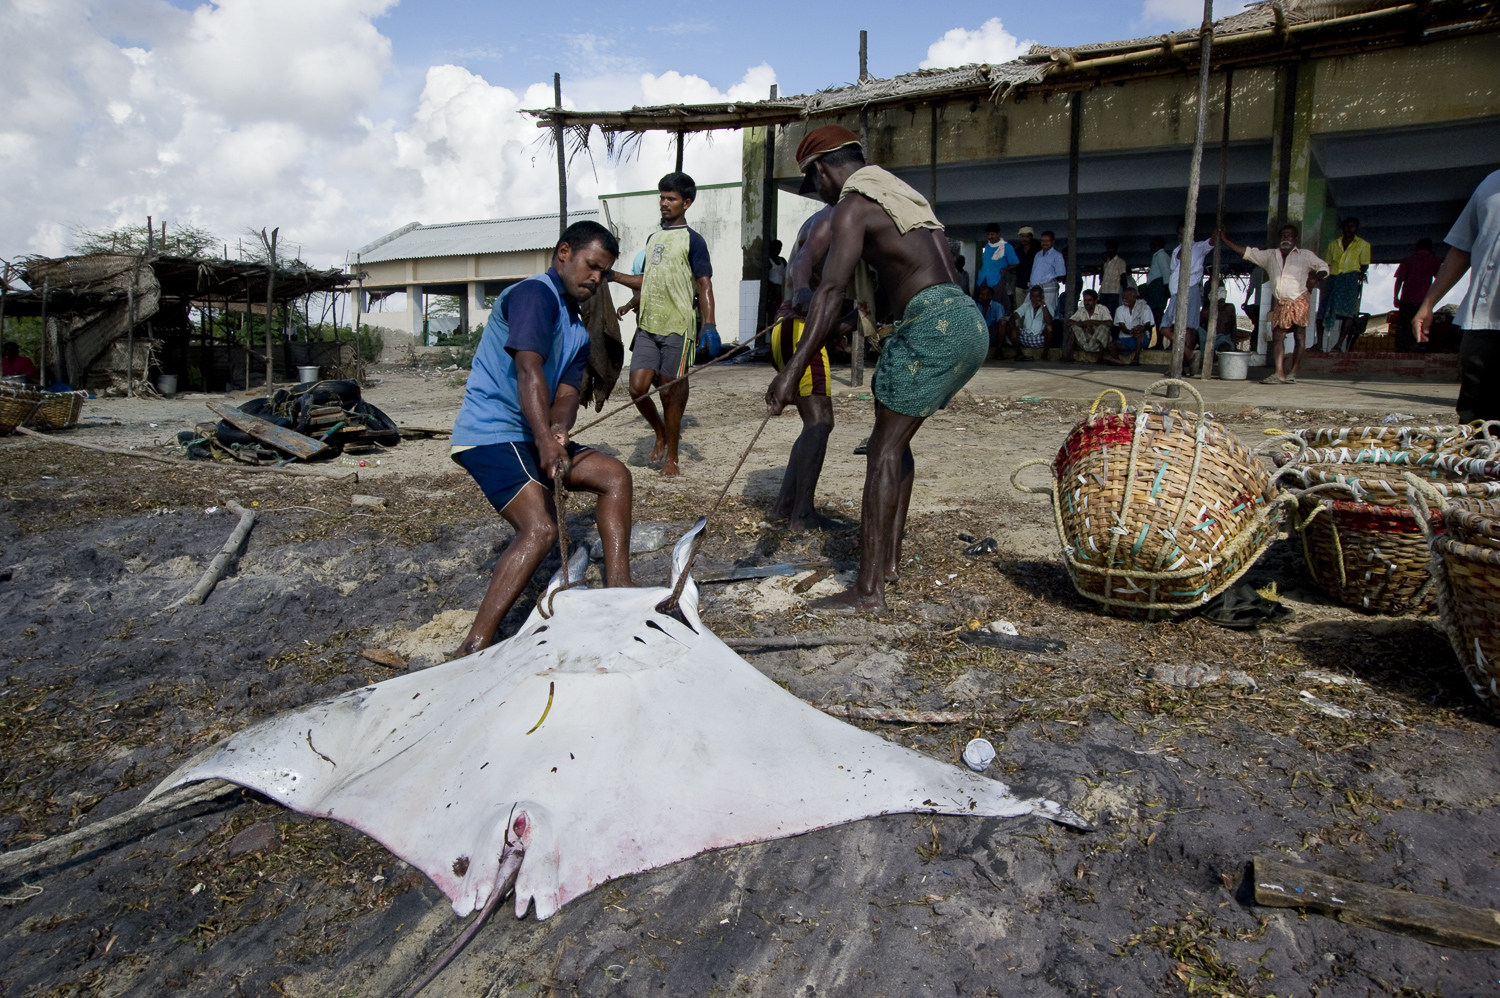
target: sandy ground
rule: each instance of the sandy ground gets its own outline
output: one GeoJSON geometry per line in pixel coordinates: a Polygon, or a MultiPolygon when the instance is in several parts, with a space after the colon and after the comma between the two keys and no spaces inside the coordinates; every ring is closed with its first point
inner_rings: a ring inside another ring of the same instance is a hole
{"type": "MultiPolygon", "coordinates": [[[[1310,584],[1298,548],[1279,542],[1250,576],[1278,583],[1298,615],[1288,625],[1242,634],[1194,620],[1153,624],[1105,618],[1074,593],[1058,560],[1049,506],[1008,486],[1016,463],[1048,456],[1104,386],[1138,397],[1152,373],[1040,367],[988,369],[917,438],[918,481],[901,579],[882,618],[818,619],[806,603],[844,580],[857,559],[854,529],[796,535],[763,522],[799,421],[774,420],[710,531],[699,571],[790,561],[824,562],[837,573],[800,595],[793,577],[704,586],[703,619],[722,636],[832,629],[878,642],[746,655],[757,668],[811,702],[973,711],[967,725],[863,725],[950,762],[978,734],[1000,750],[991,774],[1070,805],[1098,825],[1085,835],[1041,822],[890,816],[769,843],[723,850],[600,887],[542,923],[498,914],[427,993],[452,996],[589,995],[1450,995],[1489,993],[1500,981],[1500,959],[1251,903],[1244,869],[1255,854],[1484,908],[1496,895],[1497,728],[1476,705],[1433,618],[1374,618],[1328,604],[1310,584]],[[955,640],[968,621],[997,618],[1068,647],[1045,655],[979,649],[955,640]],[[1256,685],[1177,686],[1153,677],[1189,666],[1250,675],[1256,685]],[[969,559],[958,532],[998,539],[997,554],[969,559]],[[1337,717],[1309,703],[1303,692],[1344,709],[1337,717]]],[[[395,650],[416,669],[438,663],[464,632],[507,531],[436,439],[337,460],[343,481],[173,467],[14,437],[0,442],[0,624],[8,666],[0,700],[0,845],[11,850],[124,811],[191,753],[256,720],[394,674],[358,656],[361,647],[395,650]],[[204,606],[162,611],[195,580],[230,529],[229,497],[263,511],[242,557],[204,606]],[[379,495],[386,508],[351,507],[353,494],[379,495]]],[[[460,929],[443,896],[369,838],[333,822],[305,819],[246,793],[109,848],[86,851],[0,884],[0,995],[387,995],[414,981],[460,929]]],[[[651,440],[638,418],[623,414],[581,438],[636,465],[637,520],[673,538],[709,503],[760,418],[766,367],[708,371],[692,396],[682,479],[665,481],[640,465],[651,440]]],[[[1290,389],[1208,382],[1207,406],[1254,444],[1289,426],[1446,419],[1454,386],[1320,382],[1290,389]]],[[[78,439],[171,452],[176,430],[207,416],[201,397],[90,403],[78,439]]],[[[849,455],[870,421],[869,392],[843,386],[821,499],[827,512],[855,520],[864,461],[849,455]]],[[[447,426],[462,389],[450,374],[390,370],[368,396],[406,425],[447,426]]],[[[633,560],[638,583],[663,583],[665,549],[633,560]]],[[[569,513],[575,543],[592,535],[592,509],[579,497],[569,513]]],[[[513,630],[556,563],[552,558],[503,627],[513,630]]]]}

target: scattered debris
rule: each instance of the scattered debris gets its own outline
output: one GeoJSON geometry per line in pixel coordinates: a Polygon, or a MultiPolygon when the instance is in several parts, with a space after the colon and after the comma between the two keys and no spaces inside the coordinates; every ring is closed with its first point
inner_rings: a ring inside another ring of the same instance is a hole
{"type": "Polygon", "coordinates": [[[49,442],[84,448],[100,453],[116,455],[174,465],[214,468],[236,472],[267,472],[293,476],[327,478],[334,481],[357,480],[357,472],[345,474],[330,475],[310,468],[247,465],[238,463],[210,461],[195,461],[121,448],[112,448],[77,440],[68,439],[37,432],[23,427],[17,427],[13,432],[49,442]]]}
{"type": "Polygon", "coordinates": [[[1200,613],[1203,618],[1222,627],[1237,630],[1249,630],[1257,628],[1261,623],[1282,623],[1294,616],[1294,610],[1281,602],[1274,582],[1259,591],[1246,582],[1241,582],[1227,589],[1204,605],[1200,613]]]}
{"type": "Polygon", "coordinates": [[[983,631],[964,631],[959,634],[960,640],[967,643],[1005,650],[1036,653],[1052,653],[1066,651],[1067,643],[1060,640],[1027,638],[1001,632],[983,631]]]}
{"type": "MultiPolygon", "coordinates": [[[[630,553],[634,555],[652,552],[665,547],[668,541],[666,525],[658,523],[637,523],[632,525],[630,540],[630,553]]],[[[604,548],[602,538],[595,538],[590,547],[590,558],[595,561],[602,561],[604,557],[604,548]]],[[[700,583],[707,580],[697,579],[700,583]]]]}
{"type": "Polygon", "coordinates": [[[1314,668],[1302,671],[1298,673],[1296,678],[1303,681],[1331,685],[1358,687],[1364,687],[1368,685],[1365,681],[1356,677],[1330,672],[1326,670],[1314,668]]]}
{"type": "Polygon", "coordinates": [[[1242,671],[1226,670],[1203,664],[1189,665],[1159,665],[1148,668],[1145,673],[1145,678],[1157,682],[1190,689],[1217,683],[1226,682],[1233,687],[1259,688],[1254,677],[1242,671]]]}
{"type": "Polygon", "coordinates": [[[985,629],[992,633],[1019,636],[1019,631],[1014,623],[1008,620],[1002,619],[997,619],[986,625],[985,629]]]}
{"type": "Polygon", "coordinates": [[[201,605],[227,570],[249,533],[256,517],[255,511],[244,508],[232,500],[226,504],[230,510],[239,514],[239,522],[219,552],[192,591],[167,606],[171,610],[183,605],[201,605]]]}
{"type": "Polygon", "coordinates": [[[819,575],[817,579],[810,583],[805,579],[798,583],[799,588],[794,587],[795,592],[804,593],[829,573],[828,567],[820,567],[817,562],[796,562],[759,566],[747,566],[725,569],[715,572],[710,569],[704,578],[694,578],[700,584],[729,582],[797,575],[812,569],[818,569],[812,574],[819,575]]]}
{"type": "Polygon", "coordinates": [[[964,723],[977,716],[970,712],[920,711],[889,708],[874,708],[855,705],[814,705],[817,709],[836,717],[914,724],[939,724],[964,723]]]}
{"type": "Polygon", "coordinates": [[[1358,882],[1257,857],[1253,860],[1254,896],[1257,903],[1273,907],[1305,908],[1332,916],[1342,922],[1413,936],[1433,944],[1460,949],[1500,948],[1500,910],[1473,908],[1426,895],[1369,886],[1358,882]]]}
{"type": "Polygon", "coordinates": [[[811,574],[797,583],[793,588],[793,592],[799,594],[804,594],[815,585],[828,576],[831,572],[830,568],[825,567],[818,569],[811,574]]]}
{"type": "Polygon", "coordinates": [[[1313,707],[1324,715],[1345,720],[1354,718],[1357,714],[1353,711],[1333,704],[1319,698],[1308,691],[1304,690],[1299,693],[1299,698],[1304,702],[1313,707]]]}
{"type": "Polygon", "coordinates": [[[963,761],[972,770],[976,772],[983,772],[992,763],[996,756],[996,752],[992,744],[984,738],[974,738],[967,744],[962,754],[963,761]]]}
{"type": "Polygon", "coordinates": [[[379,509],[386,509],[386,498],[360,494],[354,494],[351,498],[351,506],[356,508],[363,507],[379,509]]]}
{"type": "Polygon", "coordinates": [[[243,411],[236,407],[210,402],[208,408],[234,427],[277,450],[294,455],[303,460],[309,460],[331,453],[332,449],[327,444],[243,411]]]}
{"type": "Polygon", "coordinates": [[[228,857],[233,858],[252,852],[268,852],[280,847],[281,841],[274,824],[267,822],[260,822],[250,826],[237,834],[227,845],[226,850],[228,857]]]}
{"type": "Polygon", "coordinates": [[[403,670],[407,668],[407,661],[397,653],[388,649],[374,648],[364,648],[359,651],[360,657],[370,662],[387,668],[403,670]]]}
{"type": "Polygon", "coordinates": [[[987,537],[975,543],[964,549],[964,554],[973,557],[996,553],[998,550],[998,545],[996,541],[993,537],[987,537]]]}
{"type": "Polygon", "coordinates": [[[817,647],[827,645],[873,645],[885,643],[884,639],[874,635],[849,635],[806,632],[800,634],[785,636],[747,637],[734,637],[723,639],[725,645],[736,650],[773,650],[804,647],[817,647]]]}

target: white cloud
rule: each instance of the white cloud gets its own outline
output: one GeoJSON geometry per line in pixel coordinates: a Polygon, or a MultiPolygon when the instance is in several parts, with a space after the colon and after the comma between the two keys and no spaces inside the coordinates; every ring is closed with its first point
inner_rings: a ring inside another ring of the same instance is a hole
{"type": "MultiPolygon", "coordinates": [[[[123,0],[100,6],[89,0],[11,0],[0,42],[0,88],[9,98],[0,133],[0,256],[67,251],[72,226],[102,227],[154,218],[205,226],[226,237],[232,250],[243,230],[280,225],[284,244],[302,248],[303,258],[319,266],[340,263],[346,252],[410,220],[432,222],[550,212],[556,209],[556,168],[548,134],[519,110],[553,104],[550,79],[515,92],[455,65],[428,68],[413,112],[387,121],[375,110],[379,92],[391,71],[391,45],[373,23],[393,0],[219,0],[185,12],[159,0],[123,0]]],[[[700,77],[671,72],[651,74],[622,58],[565,79],[564,103],[571,107],[618,108],[635,104],[762,99],[776,78],[769,65],[753,67],[724,92],[700,77]]],[[[625,162],[610,161],[597,134],[590,151],[572,158],[569,206],[592,206],[597,193],[650,188],[674,163],[672,138],[649,135],[625,162]]],[[[741,169],[737,133],[689,137],[685,167],[701,184],[737,180],[741,169]]],[[[607,50],[593,39],[574,39],[581,52],[607,50]]]]}
{"type": "MultiPolygon", "coordinates": [[[[1032,40],[1021,41],[1004,29],[1000,18],[992,17],[977,29],[953,28],[929,46],[927,57],[919,64],[922,69],[945,68],[984,63],[994,65],[1016,59],[1034,44],[1032,40]]],[[[1160,0],[1146,0],[1150,3],[1160,0]]]]}
{"type": "MultiPolygon", "coordinates": [[[[1138,30],[1147,27],[1181,29],[1196,28],[1202,23],[1203,5],[1199,0],[1144,0],[1140,14],[1132,27],[1138,30]]],[[[1216,21],[1241,11],[1250,5],[1246,0],[1221,0],[1215,3],[1212,16],[1216,21]]]]}

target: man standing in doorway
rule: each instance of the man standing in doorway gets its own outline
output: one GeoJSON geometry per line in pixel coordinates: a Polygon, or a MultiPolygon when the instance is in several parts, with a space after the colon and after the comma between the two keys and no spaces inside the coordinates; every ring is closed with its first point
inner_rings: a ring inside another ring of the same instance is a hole
{"type": "Polygon", "coordinates": [[[605,575],[608,586],[630,587],[629,540],[631,529],[632,480],[629,470],[618,460],[568,440],[580,403],[579,389],[590,353],[590,339],[578,306],[600,292],[619,250],[614,235],[594,221],[571,224],[558,241],[549,271],[512,285],[496,300],[477,349],[452,434],[451,458],[472,475],[493,507],[517,532],[497,560],[491,581],[458,655],[467,655],[491,645],[499,625],[558,538],[551,488],[558,474],[569,489],[598,494],[596,520],[605,551],[605,575]]]}
{"type": "Polygon", "coordinates": [[[980,266],[975,278],[975,294],[977,299],[980,288],[990,287],[993,301],[1003,303],[1005,299],[1005,274],[1008,269],[1016,266],[1019,260],[1013,247],[1001,237],[1000,224],[991,222],[986,227],[986,242],[979,247],[980,266]]]}
{"type": "Polygon", "coordinates": [[[1033,228],[1028,225],[1020,227],[1018,234],[1019,242],[1016,248],[1017,262],[1012,272],[1012,297],[1014,307],[1019,308],[1027,299],[1031,281],[1032,265],[1039,248],[1034,236],[1033,228]]]}
{"type": "Polygon", "coordinates": [[[638,330],[633,340],[629,389],[633,400],[657,436],[648,460],[653,464],[664,460],[659,474],[666,476],[680,475],[679,452],[682,420],[690,390],[686,380],[662,391],[662,414],[649,395],[652,388],[682,378],[693,364],[699,332],[697,318],[701,314],[703,332],[716,329],[711,263],[705,239],[687,225],[686,214],[697,195],[696,183],[685,172],[668,173],[659,183],[660,228],[648,238],[643,274],[637,276],[616,274],[613,280],[640,293],[638,330]]]}
{"type": "Polygon", "coordinates": [[[1425,300],[1412,321],[1418,342],[1425,342],[1432,323],[1434,308],[1472,265],[1469,287],[1454,319],[1463,332],[1460,345],[1461,385],[1456,407],[1459,421],[1500,419],[1500,171],[1491,172],[1480,184],[1444,240],[1449,248],[1425,300]]]}
{"type": "Polygon", "coordinates": [[[1172,257],[1165,248],[1165,238],[1158,236],[1153,236],[1150,241],[1152,255],[1149,267],[1144,297],[1153,315],[1154,324],[1159,328],[1171,293],[1168,288],[1167,282],[1172,270],[1172,257]]]}
{"type": "Polygon", "coordinates": [[[1112,316],[1121,303],[1121,292],[1123,284],[1133,284],[1127,263],[1118,254],[1118,240],[1110,239],[1105,241],[1104,255],[1101,264],[1101,276],[1099,294],[1099,304],[1106,308],[1112,316]]]}
{"type": "Polygon", "coordinates": [[[1395,273],[1394,303],[1398,316],[1394,334],[1396,351],[1411,352],[1418,348],[1412,328],[1412,321],[1425,298],[1442,261],[1432,251],[1432,239],[1424,238],[1417,241],[1413,252],[1401,261],[1395,273]]]}
{"type": "Polygon", "coordinates": [[[1360,311],[1362,290],[1371,261],[1371,245],[1357,234],[1360,227],[1359,219],[1351,217],[1344,220],[1341,235],[1329,243],[1325,253],[1329,268],[1330,279],[1319,309],[1319,331],[1325,331],[1330,324],[1336,322],[1339,328],[1339,336],[1333,349],[1346,350],[1352,347],[1354,337],[1354,322],[1360,311]]]}
{"type": "Polygon", "coordinates": [[[866,165],[857,135],[840,125],[826,125],[807,134],[796,152],[799,166],[826,201],[834,203],[831,242],[819,287],[812,299],[806,331],[791,362],[776,376],[765,396],[770,413],[777,413],[797,399],[797,384],[812,359],[838,324],[847,288],[862,257],[876,270],[892,308],[903,318],[883,345],[872,385],[877,417],[869,444],[861,523],[861,561],[855,587],[816,604],[826,609],[885,610],[885,582],[894,577],[900,562],[901,538],[914,475],[914,463],[909,443],[926,418],[947,404],[982,365],[988,348],[988,330],[976,305],[956,283],[957,276],[943,228],[924,197],[885,169],[866,165]]]}
{"type": "Polygon", "coordinates": [[[1061,286],[1066,277],[1066,261],[1062,254],[1054,248],[1055,235],[1050,231],[1043,231],[1040,236],[1040,248],[1033,259],[1030,274],[1031,285],[1041,287],[1048,311],[1055,316],[1059,314],[1058,303],[1061,286]]]}
{"type": "Polygon", "coordinates": [[[1305,335],[1310,316],[1310,292],[1317,288],[1328,272],[1330,266],[1311,251],[1297,247],[1299,231],[1296,225],[1286,224],[1279,231],[1279,246],[1274,249],[1246,248],[1235,243],[1220,233],[1226,247],[1265,271],[1273,289],[1274,305],[1270,316],[1272,328],[1271,349],[1275,372],[1263,379],[1262,384],[1294,383],[1305,352],[1305,335]],[[1285,338],[1290,332],[1294,340],[1294,354],[1289,372],[1284,366],[1285,338]]]}
{"type": "MultiPolygon", "coordinates": [[[[1197,341],[1197,334],[1202,308],[1202,291],[1204,263],[1214,244],[1214,236],[1204,240],[1192,242],[1191,248],[1189,298],[1183,322],[1187,331],[1184,343],[1184,370],[1189,370],[1197,341]]],[[[1180,269],[1180,256],[1183,227],[1180,223],[1176,231],[1178,245],[1172,252],[1168,286],[1171,296],[1161,322],[1161,332],[1165,341],[1171,342],[1176,333],[1180,269]]]]}

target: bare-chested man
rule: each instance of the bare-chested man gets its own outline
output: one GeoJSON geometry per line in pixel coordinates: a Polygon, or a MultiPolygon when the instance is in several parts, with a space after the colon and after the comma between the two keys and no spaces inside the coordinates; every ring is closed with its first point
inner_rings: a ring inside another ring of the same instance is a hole
{"type": "MultiPolygon", "coordinates": [[[[805,373],[799,378],[796,404],[804,426],[792,449],[780,493],[771,511],[775,518],[787,518],[791,529],[803,531],[837,526],[836,522],[818,513],[815,507],[815,490],[826,456],[828,438],[834,424],[830,393],[831,368],[826,347],[812,355],[805,373]]],[[[807,312],[821,276],[824,261],[831,239],[832,204],[805,220],[793,246],[789,270],[792,297],[782,303],[770,339],[772,361],[779,371],[788,365],[804,333],[807,312]]],[[[852,332],[856,319],[850,301],[847,310],[836,333],[852,332]]]]}
{"type": "Polygon", "coordinates": [[[842,126],[828,125],[809,133],[798,148],[797,160],[806,177],[804,192],[815,188],[826,201],[835,202],[831,218],[831,243],[823,265],[821,281],[811,300],[805,334],[791,361],[774,379],[765,398],[772,414],[797,401],[798,380],[839,322],[845,292],[861,257],[875,269],[892,305],[903,317],[883,346],[872,384],[877,418],[868,451],[861,526],[861,563],[855,588],[817,603],[824,608],[885,609],[884,584],[895,577],[900,555],[900,542],[915,469],[909,443],[926,418],[947,403],[981,366],[988,350],[988,332],[981,312],[959,285],[945,234],[924,197],[884,169],[865,165],[857,136],[842,126]]]}

